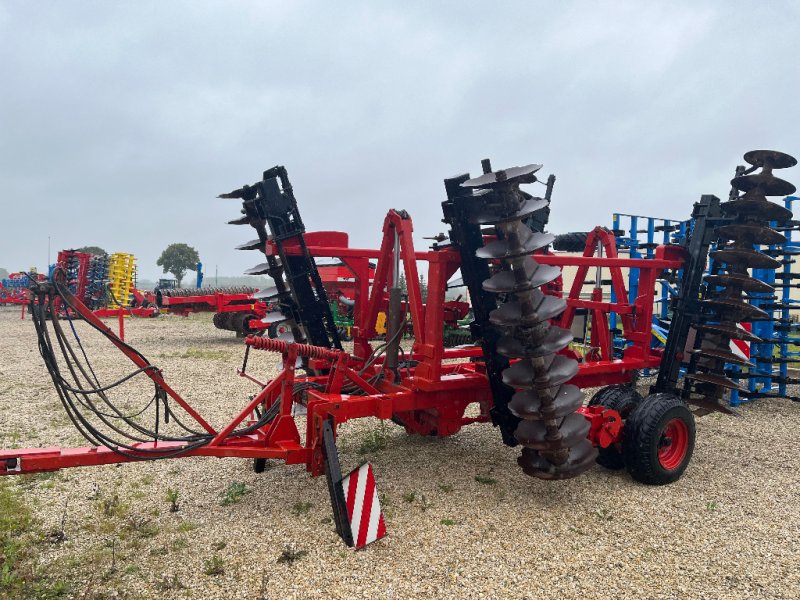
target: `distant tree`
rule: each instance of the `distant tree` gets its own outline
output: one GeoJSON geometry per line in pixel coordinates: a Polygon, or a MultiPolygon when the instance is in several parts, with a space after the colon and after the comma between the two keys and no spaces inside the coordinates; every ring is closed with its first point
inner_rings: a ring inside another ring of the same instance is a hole
{"type": "Polygon", "coordinates": [[[108,253],[103,249],[97,246],[85,246],[78,249],[76,251],[94,255],[99,256],[108,256],[108,253]]]}
{"type": "Polygon", "coordinates": [[[183,243],[172,243],[162,253],[157,261],[157,265],[163,268],[163,273],[171,273],[177,281],[178,287],[180,287],[181,282],[187,271],[194,271],[199,260],[199,254],[194,248],[183,243]]]}
{"type": "Polygon", "coordinates": [[[427,296],[428,288],[426,280],[424,275],[420,274],[419,277],[420,296],[423,303],[427,302],[427,296]]]}
{"type": "Polygon", "coordinates": [[[0,268],[0,279],[4,279],[8,278],[9,274],[9,272],[4,268],[0,268]]]}
{"type": "Polygon", "coordinates": [[[403,272],[401,272],[399,278],[399,286],[401,290],[402,296],[406,296],[408,292],[407,283],[405,276],[403,272]]]}

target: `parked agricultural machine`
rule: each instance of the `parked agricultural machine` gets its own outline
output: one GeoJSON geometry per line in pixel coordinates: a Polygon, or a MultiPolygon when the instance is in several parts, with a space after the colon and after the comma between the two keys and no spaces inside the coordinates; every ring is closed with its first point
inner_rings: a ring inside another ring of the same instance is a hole
{"type": "Polygon", "coordinates": [[[411,434],[446,437],[473,423],[494,423],[506,445],[522,447],[518,461],[525,474],[550,481],[577,476],[598,463],[612,469],[626,468],[637,481],[658,486],[677,480],[688,466],[695,443],[695,413],[733,412],[723,401],[726,392],[738,386],[726,374],[731,339],[757,339],[736,324],[764,316],[748,302],[748,294],[768,289],[746,271],[774,260],[754,247],[777,239],[769,222],[790,220],[791,212],[765,198],[793,192],[794,186],[772,175],[773,169],[794,166],[794,158],[772,151],[752,151],[744,156],[750,166],[732,181],[737,193],[727,202],[705,195],[694,205],[692,229],[681,244],[657,245],[650,257],[619,257],[613,233],[600,228],[591,233],[581,257],[548,252],[554,236],[545,232],[554,177],[550,176],[542,199],[523,191],[520,185],[537,183],[540,164],[494,171],[487,159],[478,178],[467,174],[445,180],[447,198],[442,204],[448,235],[423,252],[414,249],[412,217],[400,209],[387,212],[380,249],[350,248],[345,235],[307,235],[286,170],[279,166],[265,172],[261,180],[220,197],[242,200],[242,215],[235,223],[253,227],[259,237],[245,246],[263,252],[267,262],[257,268],[274,278],[275,288],[262,295],[277,305],[293,341],[247,335],[240,375],[255,383],[257,391],[225,426],[215,428],[165,380],[159,368],[109,330],[70,289],[63,268],[48,282],[32,282],[33,311],[40,351],[68,416],[91,444],[83,448],[10,449],[0,452],[0,474],[29,473],[71,467],[192,456],[252,458],[256,472],[264,469],[266,459],[305,465],[310,474],[327,476],[337,531],[349,546],[362,547],[386,534],[371,468],[365,464],[343,478],[335,445],[337,427],[348,420],[365,417],[393,420],[411,434]],[[63,318],[44,319],[45,308],[59,300],[124,354],[136,367],[129,376],[114,382],[100,381],[92,370],[74,327],[63,327],[63,318]],[[316,258],[333,258],[348,268],[352,282],[353,351],[346,352],[317,267],[316,258]],[[443,347],[447,283],[459,270],[471,297],[471,346],[443,347]],[[665,348],[651,347],[651,327],[658,278],[680,281],[665,348]],[[116,402],[109,396],[116,386],[135,376],[149,377],[154,392],[137,407],[116,402]],[[248,370],[248,358],[254,350],[281,354],[283,370],[267,382],[248,370]],[[592,353],[581,354],[569,348],[576,311],[586,311],[591,322],[592,353]],[[631,385],[639,371],[658,367],[658,380],[643,399],[631,385]],[[619,317],[626,343],[621,356],[614,356],[609,320],[612,314],[619,317]],[[560,291],[563,266],[579,271],[567,293],[560,291]],[[427,263],[427,300],[423,305],[417,263],[427,263]],[[638,274],[637,294],[629,295],[624,274],[634,268],[638,274]],[[401,345],[407,311],[414,340],[410,350],[401,345]],[[386,313],[386,337],[374,343],[379,313],[386,313]],[[598,291],[606,273],[614,292],[613,301],[598,291]],[[706,276],[705,267],[712,243],[715,271],[706,276]],[[604,386],[586,404],[582,389],[604,386]],[[306,407],[306,417],[294,417],[294,404],[306,407]],[[401,296],[401,274],[408,284],[407,300],[401,296]],[[588,300],[582,291],[587,281],[594,286],[588,300]]]}

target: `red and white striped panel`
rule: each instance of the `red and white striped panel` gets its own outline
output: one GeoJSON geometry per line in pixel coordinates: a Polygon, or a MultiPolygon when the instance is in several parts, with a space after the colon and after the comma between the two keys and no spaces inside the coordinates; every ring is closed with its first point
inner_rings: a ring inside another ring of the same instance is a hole
{"type": "Polygon", "coordinates": [[[342,480],[344,495],[355,548],[358,549],[386,536],[386,531],[384,517],[381,511],[373,470],[368,462],[353,471],[342,480]]]}
{"type": "MultiPolygon", "coordinates": [[[[751,353],[750,342],[748,341],[736,339],[731,339],[730,344],[731,352],[743,359],[749,360],[751,353]]],[[[752,323],[737,323],[738,328],[752,333],[752,323]]]]}

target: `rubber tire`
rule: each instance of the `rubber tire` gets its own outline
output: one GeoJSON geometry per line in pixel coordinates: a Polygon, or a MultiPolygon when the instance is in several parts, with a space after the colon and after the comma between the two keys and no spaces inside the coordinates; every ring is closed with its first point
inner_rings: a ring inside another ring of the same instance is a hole
{"type": "Polygon", "coordinates": [[[677,481],[690,463],[694,448],[696,432],[694,416],[685,403],[675,395],[668,393],[657,393],[646,397],[630,414],[623,428],[623,455],[628,471],[635,480],[648,485],[663,485],[677,481]],[[688,443],[684,458],[676,468],[667,471],[660,463],[658,456],[659,445],[665,425],[676,417],[682,420],[688,429],[688,443]]]}
{"type": "MultiPolygon", "coordinates": [[[[634,389],[627,385],[610,385],[599,390],[588,403],[589,406],[599,405],[618,412],[624,421],[642,400],[641,395],[634,389]]],[[[596,462],[600,465],[611,470],[622,470],[625,466],[625,461],[620,448],[615,444],[605,448],[598,448],[598,455],[596,462]]]]}
{"type": "Polygon", "coordinates": [[[263,473],[266,469],[267,459],[265,458],[253,458],[253,469],[255,473],[263,473]]]}
{"type": "Polygon", "coordinates": [[[575,252],[582,252],[584,251],[588,235],[588,232],[571,232],[569,233],[556,235],[552,245],[554,250],[558,251],[575,252]]]}

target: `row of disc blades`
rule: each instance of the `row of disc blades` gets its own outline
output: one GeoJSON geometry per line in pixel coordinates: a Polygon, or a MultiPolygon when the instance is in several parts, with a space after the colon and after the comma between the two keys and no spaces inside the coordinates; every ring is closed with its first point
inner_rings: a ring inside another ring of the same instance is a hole
{"type": "Polygon", "coordinates": [[[787,238],[771,226],[771,222],[781,224],[791,220],[792,212],[784,207],[768,200],[766,196],[786,196],[795,192],[796,186],[773,175],[773,170],[791,167],[797,162],[793,157],[777,151],[755,150],[745,154],[744,159],[751,167],[740,168],[731,183],[733,189],[730,200],[721,205],[725,223],[717,228],[717,247],[709,256],[717,263],[711,274],[705,277],[706,295],[702,303],[704,310],[702,321],[697,327],[701,342],[687,377],[692,385],[690,402],[698,406],[701,412],[731,412],[722,402],[727,390],[743,389],[726,376],[724,370],[726,364],[751,366],[748,360],[731,351],[731,340],[742,340],[759,344],[762,340],[742,327],[740,323],[771,318],[769,314],[748,302],[746,295],[752,293],[772,293],[775,288],[751,276],[749,269],[775,269],[782,264],[768,253],[760,251],[757,247],[783,244],[787,238]]]}
{"type": "Polygon", "coordinates": [[[532,231],[522,220],[547,207],[548,202],[519,190],[520,184],[535,182],[539,164],[492,172],[487,163],[485,174],[462,183],[480,198],[480,209],[473,215],[472,222],[493,227],[498,239],[477,250],[477,256],[501,267],[483,283],[484,290],[498,295],[499,307],[490,314],[490,322],[504,332],[497,344],[497,352],[511,359],[520,359],[502,372],[503,383],[517,390],[509,404],[510,411],[521,420],[513,435],[524,449],[518,461],[526,474],[545,479],[565,479],[582,473],[594,464],[597,451],[587,439],[589,421],[575,412],[583,403],[584,396],[579,387],[568,383],[578,372],[578,362],[558,353],[572,341],[572,333],[549,323],[567,307],[564,299],[543,294],[540,288],[560,277],[560,268],[537,263],[530,254],[552,243],[554,235],[532,231]]]}

